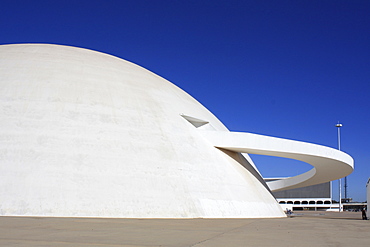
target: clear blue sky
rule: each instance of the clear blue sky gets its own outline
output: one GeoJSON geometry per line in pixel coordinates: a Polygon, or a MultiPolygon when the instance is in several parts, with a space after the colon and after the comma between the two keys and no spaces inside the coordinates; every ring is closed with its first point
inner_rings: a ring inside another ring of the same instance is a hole
{"type": "MultiPolygon", "coordinates": [[[[366,183],[370,175],[370,81],[370,0],[359,0],[255,1],[149,0],[116,0],[32,1],[2,0],[0,8],[0,44],[19,43],[53,43],[87,48],[111,54],[136,63],[166,78],[192,95],[217,116],[230,130],[256,133],[316,143],[337,148],[337,120],[342,123],[342,149],[355,158],[355,171],[348,178],[348,196],[358,201],[366,201],[366,183]]],[[[264,177],[289,176],[304,172],[309,169],[308,165],[277,158],[253,157],[264,177]]],[[[337,182],[335,180],[333,194],[335,200],[338,196],[337,182]]]]}

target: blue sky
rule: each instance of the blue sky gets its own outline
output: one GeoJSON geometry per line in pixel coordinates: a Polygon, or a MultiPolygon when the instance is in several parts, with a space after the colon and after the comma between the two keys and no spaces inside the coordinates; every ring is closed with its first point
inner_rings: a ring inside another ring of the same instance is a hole
{"type": "MultiPolygon", "coordinates": [[[[341,132],[341,148],[355,158],[355,171],[348,178],[348,196],[357,201],[366,201],[366,183],[370,175],[370,118],[370,0],[333,1],[323,0],[257,1],[226,1],[126,0],[32,1],[2,0],[0,11],[0,44],[19,43],[53,43],[87,48],[111,54],[136,63],[169,80],[192,95],[210,110],[231,130],[249,132],[315,143],[337,148],[337,130],[335,125],[339,120],[343,125],[341,132]]],[[[255,162],[264,176],[269,177],[297,175],[309,169],[308,165],[284,159],[253,156],[255,162]]],[[[333,181],[333,199],[338,197],[337,181],[333,181]]]]}

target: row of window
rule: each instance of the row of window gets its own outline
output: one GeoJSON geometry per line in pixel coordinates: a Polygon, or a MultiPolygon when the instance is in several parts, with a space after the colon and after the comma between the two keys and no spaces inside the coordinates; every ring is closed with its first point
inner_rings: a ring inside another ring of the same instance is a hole
{"type": "Polygon", "coordinates": [[[331,204],[331,201],[322,201],[318,200],[320,201],[280,201],[279,204],[286,204],[303,205],[309,205],[326,204],[331,204]]]}

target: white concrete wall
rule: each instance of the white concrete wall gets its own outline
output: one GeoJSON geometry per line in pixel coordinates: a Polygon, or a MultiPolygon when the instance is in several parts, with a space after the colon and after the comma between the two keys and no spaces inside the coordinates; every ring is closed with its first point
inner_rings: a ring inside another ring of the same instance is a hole
{"type": "Polygon", "coordinates": [[[168,81],[134,64],[112,56],[88,50],[63,46],[30,44],[26,45],[0,45],[0,215],[45,216],[125,217],[174,218],[209,217],[283,217],[284,213],[262,181],[251,160],[247,161],[242,155],[234,152],[223,152],[210,144],[193,124],[182,116],[188,116],[208,122],[204,128],[228,132],[225,126],[210,112],[189,95],[168,81]]]}

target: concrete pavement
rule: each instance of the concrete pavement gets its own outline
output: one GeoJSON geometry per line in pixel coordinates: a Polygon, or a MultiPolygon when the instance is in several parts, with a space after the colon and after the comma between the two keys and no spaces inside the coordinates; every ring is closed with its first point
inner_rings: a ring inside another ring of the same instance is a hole
{"type": "Polygon", "coordinates": [[[63,247],[76,246],[180,246],[195,246],[199,247],[218,246],[357,246],[370,246],[370,221],[361,221],[361,213],[347,212],[340,213],[332,212],[305,212],[297,212],[293,217],[269,219],[117,219],[95,218],[62,218],[40,217],[0,217],[0,246],[59,246],[63,247]]]}

